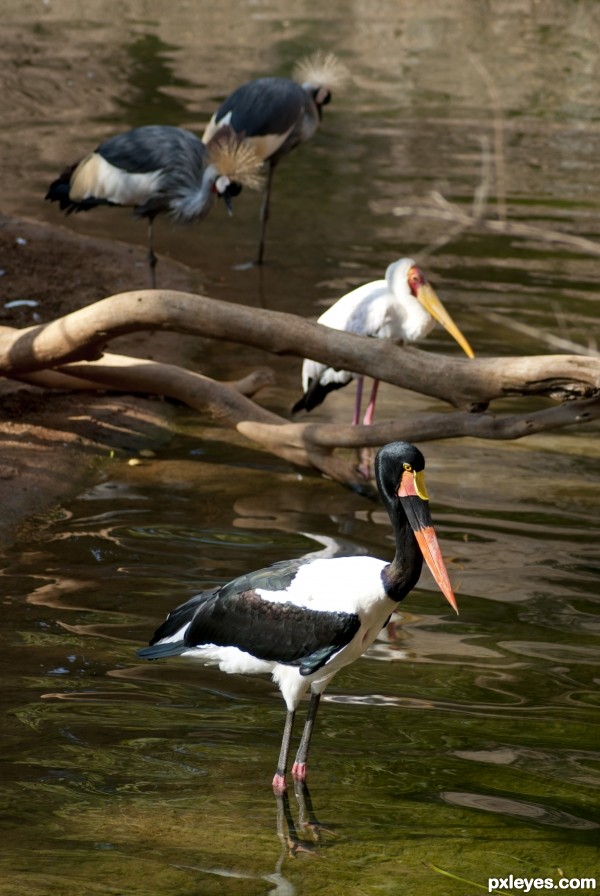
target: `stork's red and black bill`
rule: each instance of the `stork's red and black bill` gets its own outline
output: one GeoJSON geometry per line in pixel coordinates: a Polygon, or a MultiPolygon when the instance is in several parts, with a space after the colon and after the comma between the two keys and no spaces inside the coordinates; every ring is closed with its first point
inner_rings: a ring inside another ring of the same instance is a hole
{"type": "Polygon", "coordinates": [[[402,506],[413,531],[422,554],[440,589],[457,614],[458,612],[457,603],[433,525],[429,509],[428,496],[425,487],[423,473],[405,469],[402,475],[397,495],[402,501],[402,506]]]}

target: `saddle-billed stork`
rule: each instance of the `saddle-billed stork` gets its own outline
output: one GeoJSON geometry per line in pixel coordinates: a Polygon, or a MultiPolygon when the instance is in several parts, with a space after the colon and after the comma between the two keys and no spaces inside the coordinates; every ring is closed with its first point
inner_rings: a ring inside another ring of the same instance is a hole
{"type": "Polygon", "coordinates": [[[150,646],[138,651],[140,658],[151,659],[182,655],[218,664],[222,671],[230,673],[270,673],[281,691],[287,711],[279,758],[272,786],[277,793],[285,790],[287,763],[295,711],[303,695],[310,690],[311,701],[292,771],[294,778],[304,781],[310,741],[321,695],[337,671],[359,658],[369,648],[398,605],[418,583],[424,558],[449,604],[459,612],[431,520],[423,476],[424,458],[417,448],[405,442],[393,442],[380,449],[374,462],[379,493],[390,517],[395,537],[395,553],[391,563],[368,556],[288,560],[239,577],[224,586],[204,591],[171,612],[150,641],[150,646]]]}
{"type": "Polygon", "coordinates": [[[148,218],[148,258],[152,287],[156,287],[155,269],[157,260],[153,250],[153,223],[156,216],[164,212],[175,222],[189,223],[206,217],[219,196],[224,199],[228,212],[232,213],[231,198],[239,194],[243,186],[259,189],[264,179],[260,172],[262,163],[251,146],[229,128],[224,128],[206,144],[190,131],[172,126],[150,125],[136,128],[108,139],[80,161],[66,168],[60,176],[50,184],[45,199],[59,202],[61,209],[68,213],[86,211],[101,205],[133,206],[135,216],[148,218]]]}
{"type": "MultiPolygon", "coordinates": [[[[397,342],[412,343],[422,341],[438,321],[452,335],[470,359],[475,356],[473,350],[446,310],[422,271],[412,258],[402,258],[388,266],[385,279],[364,284],[343,296],[321,315],[317,322],[335,329],[367,336],[392,339],[397,342]]],[[[305,358],[302,368],[302,382],[304,393],[291,410],[293,414],[301,410],[310,411],[322,403],[328,393],[346,385],[354,378],[358,379],[353,424],[359,424],[362,399],[363,377],[346,370],[341,370],[305,358]]],[[[379,380],[375,378],[363,423],[370,426],[373,419],[379,380]]]]}

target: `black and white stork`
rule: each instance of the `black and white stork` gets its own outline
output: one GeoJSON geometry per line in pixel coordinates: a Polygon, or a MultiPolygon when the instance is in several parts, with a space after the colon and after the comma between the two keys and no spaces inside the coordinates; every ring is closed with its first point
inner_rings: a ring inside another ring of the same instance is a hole
{"type": "Polygon", "coordinates": [[[151,125],[136,128],[108,139],[76,164],[69,166],[49,187],[45,199],[59,202],[61,209],[68,213],[86,211],[101,205],[132,206],[136,217],[145,217],[148,222],[148,258],[152,287],[156,286],[155,269],[157,260],[153,250],[153,223],[156,216],[164,212],[175,222],[188,223],[204,218],[212,208],[217,197],[222,197],[231,215],[231,198],[239,194],[243,186],[258,189],[264,180],[260,172],[262,163],[251,146],[227,127],[206,144],[190,131],[170,126],[151,125]]]}
{"type": "Polygon", "coordinates": [[[182,655],[217,663],[222,671],[233,673],[270,673],[280,690],[288,709],[273,787],[279,793],[286,789],[286,772],[295,712],[303,695],[310,690],[311,700],[292,771],[294,778],[305,780],[310,741],[321,695],[337,671],[364,655],[399,604],[418,583],[424,558],[443,594],[457,613],[456,602],[432,523],[424,481],[424,458],[417,448],[405,442],[393,442],[380,449],[375,460],[377,486],[395,533],[395,554],[391,562],[367,556],[285,560],[240,577],[223,586],[201,593],[172,611],[151,639],[149,647],[137,651],[140,658],[151,659],[182,655]]]}
{"type": "MultiPolygon", "coordinates": [[[[412,258],[402,258],[388,266],[385,278],[362,285],[340,298],[318,318],[318,323],[335,329],[366,336],[391,339],[397,342],[412,343],[423,340],[438,322],[451,334],[469,358],[474,357],[473,350],[446,310],[420,268],[412,258]]],[[[304,393],[292,409],[293,414],[303,409],[309,412],[322,403],[329,392],[343,387],[356,377],[357,387],[353,424],[359,424],[362,399],[363,377],[346,370],[340,370],[305,358],[302,369],[302,382],[304,393]]],[[[373,421],[378,385],[375,378],[363,423],[369,426],[373,421]]]]}
{"type": "Polygon", "coordinates": [[[323,107],[330,102],[333,90],[343,83],[346,77],[345,67],[334,55],[318,52],[297,63],[293,80],[281,77],[264,77],[252,80],[237,87],[222,103],[212,117],[203,134],[203,140],[209,141],[226,124],[250,142],[258,155],[267,165],[267,175],[260,213],[260,233],[256,264],[263,264],[266,226],[269,215],[272,180],[275,167],[282,157],[313,136],[321,120],[323,107]]]}

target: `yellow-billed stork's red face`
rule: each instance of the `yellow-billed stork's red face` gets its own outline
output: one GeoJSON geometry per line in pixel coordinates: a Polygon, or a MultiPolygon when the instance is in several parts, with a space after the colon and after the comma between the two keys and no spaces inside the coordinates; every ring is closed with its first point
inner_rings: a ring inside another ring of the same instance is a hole
{"type": "Polygon", "coordinates": [[[409,270],[407,279],[410,292],[436,321],[442,325],[461,347],[469,358],[474,358],[474,353],[467,340],[448,313],[437,295],[418,266],[414,265],[409,270]]]}

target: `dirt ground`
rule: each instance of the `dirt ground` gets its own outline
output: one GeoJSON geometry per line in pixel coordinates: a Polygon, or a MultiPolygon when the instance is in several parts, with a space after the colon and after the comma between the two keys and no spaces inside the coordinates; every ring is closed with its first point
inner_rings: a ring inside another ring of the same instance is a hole
{"type": "MultiPolygon", "coordinates": [[[[98,477],[104,461],[113,455],[134,456],[170,439],[174,408],[166,402],[133,396],[86,393],[55,393],[0,378],[0,551],[10,545],[25,528],[39,525],[43,516],[98,477]]],[[[22,328],[50,320],[107,296],[148,284],[144,249],[73,235],[67,229],[0,217],[0,325],[22,328]]],[[[119,341],[119,350],[167,359],[175,347],[181,362],[182,338],[173,334],[138,335],[119,341]]],[[[185,290],[191,289],[186,267],[160,259],[161,286],[185,290]]]]}

